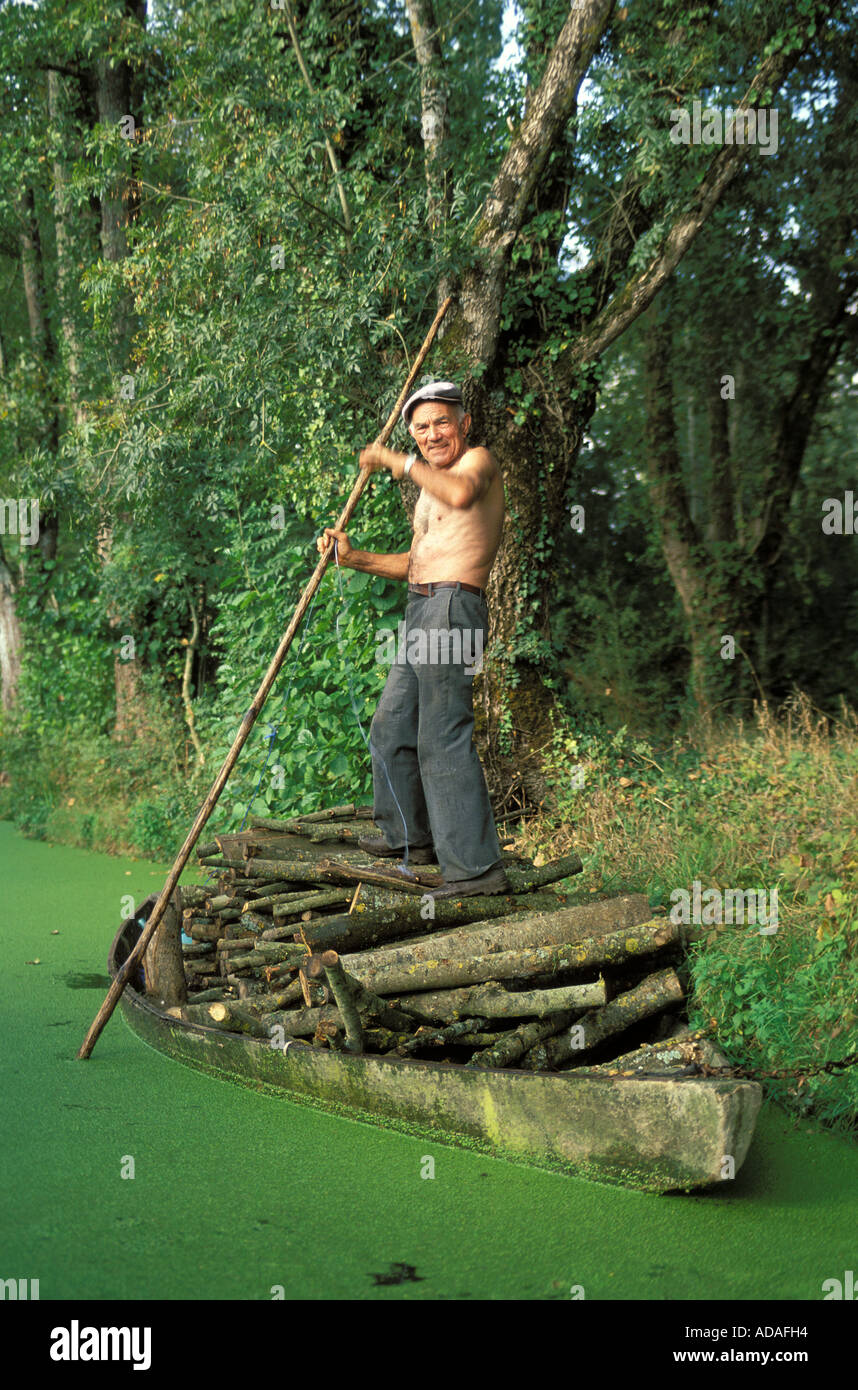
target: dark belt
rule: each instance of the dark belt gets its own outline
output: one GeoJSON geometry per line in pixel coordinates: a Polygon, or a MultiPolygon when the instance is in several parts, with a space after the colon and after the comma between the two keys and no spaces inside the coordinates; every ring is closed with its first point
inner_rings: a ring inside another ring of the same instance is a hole
{"type": "Polygon", "coordinates": [[[435,590],[452,588],[459,589],[475,594],[486,600],[485,590],[460,581],[451,581],[438,583],[422,584],[409,584],[408,589],[409,593],[418,593],[424,596],[433,596],[435,590]]]}

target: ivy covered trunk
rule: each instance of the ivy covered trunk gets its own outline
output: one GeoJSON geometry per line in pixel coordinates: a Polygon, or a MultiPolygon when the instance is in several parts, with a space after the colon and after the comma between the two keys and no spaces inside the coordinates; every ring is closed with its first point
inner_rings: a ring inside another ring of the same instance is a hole
{"type": "Polygon", "coordinates": [[[492,793],[510,805],[542,802],[547,794],[540,755],[551,740],[556,703],[555,692],[546,681],[553,664],[550,629],[554,588],[553,554],[558,536],[570,526],[569,487],[580,444],[595,403],[592,395],[566,410],[562,423],[533,416],[517,424],[515,402],[470,380],[465,393],[474,418],[473,438],[485,442],[499,462],[504,482],[507,512],[502,544],[489,581],[490,641],[484,672],[477,682],[478,730],[492,793]]]}

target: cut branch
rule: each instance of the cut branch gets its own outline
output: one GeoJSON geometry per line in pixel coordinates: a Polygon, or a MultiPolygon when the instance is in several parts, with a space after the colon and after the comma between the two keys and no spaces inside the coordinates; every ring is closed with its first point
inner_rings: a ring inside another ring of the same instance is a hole
{"type": "Polygon", "coordinates": [[[633,1024],[685,999],[680,979],[671,968],[649,976],[633,989],[620,995],[602,1008],[583,1018],[569,1031],[539,1046],[523,1059],[523,1067],[536,1070],[557,1066],[591,1049],[606,1038],[623,1031],[633,1024]]]}
{"type": "Polygon", "coordinates": [[[522,949],[484,956],[425,960],[411,965],[384,960],[394,952],[379,951],[376,964],[369,966],[356,957],[346,957],[346,965],[366,987],[381,995],[408,993],[454,986],[463,986],[493,980],[528,978],[615,964],[654,952],[668,945],[678,945],[682,939],[682,928],[662,918],[634,929],[572,943],[522,949]]]}

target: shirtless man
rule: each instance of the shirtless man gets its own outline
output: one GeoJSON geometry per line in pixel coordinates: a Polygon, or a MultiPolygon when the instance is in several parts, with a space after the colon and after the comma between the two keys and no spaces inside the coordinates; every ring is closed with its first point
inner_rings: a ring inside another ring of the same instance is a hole
{"type": "Polygon", "coordinates": [[[409,596],[405,622],[409,656],[393,665],[371,726],[375,821],[385,838],[359,842],[371,853],[384,857],[407,854],[416,863],[440,863],[445,886],[432,895],[437,898],[509,891],[483,771],[473,741],[473,669],[466,666],[463,652],[483,651],[488,625],[485,586],[500,543],[504,514],[504,491],[497,463],[486,448],[467,446],[470,423],[459,389],[450,382],[433,382],[419,389],[406,402],[401,414],[424,459],[372,444],[360,452],[360,465],[372,473],[386,467],[397,480],[408,473],[421,489],[413,520],[414,536],[409,551],[398,554],[377,554],[353,549],[344,531],[327,527],[317,543],[320,553],[335,538],[339,565],[388,578],[409,580],[409,596]],[[416,629],[429,640],[414,646],[416,629]]]}

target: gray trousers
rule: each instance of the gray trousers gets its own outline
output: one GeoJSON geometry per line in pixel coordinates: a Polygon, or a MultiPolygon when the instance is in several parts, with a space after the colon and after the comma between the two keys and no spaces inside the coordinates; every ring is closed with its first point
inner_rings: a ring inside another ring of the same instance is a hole
{"type": "MultiPolygon", "coordinates": [[[[473,740],[473,675],[480,667],[489,624],[486,600],[461,589],[438,589],[430,596],[409,593],[405,619],[399,626],[392,665],[370,729],[374,796],[374,819],[389,847],[402,850],[434,844],[445,882],[476,877],[501,861],[501,853],[484,774],[473,740]]],[[[395,645],[388,643],[388,660],[395,645]]]]}

